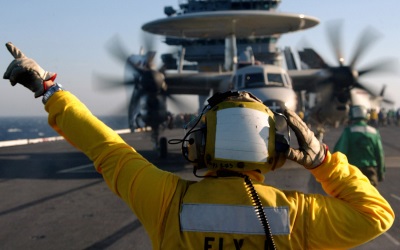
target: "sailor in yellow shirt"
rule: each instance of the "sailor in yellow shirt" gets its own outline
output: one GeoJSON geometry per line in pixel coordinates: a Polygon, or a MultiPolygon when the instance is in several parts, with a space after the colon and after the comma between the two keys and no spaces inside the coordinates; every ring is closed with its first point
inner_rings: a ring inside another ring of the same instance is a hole
{"type": "Polygon", "coordinates": [[[209,98],[209,104],[197,126],[193,126],[182,140],[184,156],[194,164],[196,170],[202,168],[208,168],[206,176],[197,182],[185,180],[174,174],[159,169],[136,152],[134,148],[124,142],[119,135],[100,121],[72,94],[54,82],[56,74],[44,70],[33,60],[27,57],[12,44],[8,42],[7,47],[14,58],[3,76],[13,84],[20,83],[35,93],[35,97],[43,96],[49,124],[69,142],[88,156],[113,192],[124,200],[139,219],[149,235],[154,249],[346,249],[355,247],[371,240],[389,229],[394,221],[394,213],[388,203],[357,168],[349,164],[345,155],[339,153],[331,154],[325,145],[319,142],[314,135],[293,111],[285,111],[288,125],[295,132],[299,145],[298,149],[287,146],[275,130],[276,115],[249,93],[243,92],[229,92],[209,98]],[[314,175],[329,196],[291,191],[283,191],[264,183],[264,174],[281,166],[286,158],[298,162],[314,175]]]}

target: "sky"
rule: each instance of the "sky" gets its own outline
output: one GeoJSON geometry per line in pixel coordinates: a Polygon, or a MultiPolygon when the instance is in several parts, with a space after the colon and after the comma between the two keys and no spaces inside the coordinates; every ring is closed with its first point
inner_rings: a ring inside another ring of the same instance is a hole
{"type": "MultiPolygon", "coordinates": [[[[83,101],[94,114],[99,116],[121,113],[129,100],[129,95],[125,88],[108,91],[98,91],[93,77],[94,73],[100,73],[122,79],[124,74],[124,66],[110,55],[106,49],[113,37],[118,36],[131,53],[138,53],[142,45],[141,26],[145,23],[165,17],[164,6],[172,6],[177,10],[180,0],[148,0],[144,1],[134,0],[43,0],[39,1],[15,0],[1,2],[0,19],[0,74],[2,75],[13,58],[8,52],[4,44],[11,41],[25,53],[39,63],[44,69],[58,74],[57,81],[83,101]]],[[[357,42],[358,37],[364,29],[369,28],[379,31],[381,37],[362,59],[358,68],[389,58],[400,61],[400,50],[398,46],[400,39],[398,11],[400,7],[400,0],[375,1],[347,0],[282,0],[278,12],[299,13],[318,18],[321,24],[310,29],[282,35],[278,43],[279,48],[290,46],[293,50],[311,46],[330,64],[335,65],[333,53],[328,41],[326,31],[326,22],[341,20],[343,24],[342,37],[342,45],[346,57],[350,58],[357,42]]],[[[19,85],[13,87],[5,80],[0,78],[0,116],[46,116],[40,97],[35,100],[33,93],[19,85]]],[[[377,93],[383,84],[387,85],[385,97],[396,102],[395,108],[400,107],[400,70],[396,73],[387,73],[363,78],[359,80],[377,93]]],[[[166,51],[167,47],[162,42],[162,37],[157,37],[157,48],[161,51],[166,51]]]]}

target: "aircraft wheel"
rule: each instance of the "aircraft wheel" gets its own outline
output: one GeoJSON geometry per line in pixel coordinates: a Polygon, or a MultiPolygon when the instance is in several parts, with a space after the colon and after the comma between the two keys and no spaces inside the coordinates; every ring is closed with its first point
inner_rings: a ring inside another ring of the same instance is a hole
{"type": "Polygon", "coordinates": [[[168,149],[167,148],[167,138],[165,137],[161,137],[160,139],[159,148],[159,152],[160,158],[166,158],[167,156],[168,149]]]}

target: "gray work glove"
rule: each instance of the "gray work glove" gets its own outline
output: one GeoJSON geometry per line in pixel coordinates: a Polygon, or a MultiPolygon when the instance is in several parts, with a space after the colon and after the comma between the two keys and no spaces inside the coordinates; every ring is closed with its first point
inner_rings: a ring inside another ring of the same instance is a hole
{"type": "Polygon", "coordinates": [[[42,96],[46,90],[42,82],[49,80],[54,80],[57,74],[46,71],[37,64],[34,60],[27,57],[15,46],[10,42],[5,45],[9,51],[15,59],[11,62],[3,76],[4,79],[9,79],[12,86],[15,86],[18,82],[35,93],[35,98],[42,96]]]}
{"type": "Polygon", "coordinates": [[[296,136],[299,145],[298,149],[289,148],[286,153],[286,158],[296,162],[302,165],[308,169],[312,169],[318,167],[324,161],[327,151],[326,146],[317,139],[314,134],[296,113],[290,110],[285,110],[284,113],[287,118],[288,125],[294,132],[296,136]]]}

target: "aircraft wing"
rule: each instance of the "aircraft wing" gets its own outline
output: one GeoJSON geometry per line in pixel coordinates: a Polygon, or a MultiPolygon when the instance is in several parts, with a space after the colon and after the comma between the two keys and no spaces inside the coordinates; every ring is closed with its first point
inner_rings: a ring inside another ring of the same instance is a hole
{"type": "Polygon", "coordinates": [[[230,80],[232,76],[232,72],[205,72],[199,73],[181,73],[165,74],[165,81],[168,87],[167,92],[170,94],[182,94],[205,95],[210,95],[210,90],[217,91],[225,91],[225,89],[221,89],[221,84],[230,80]]]}
{"type": "Polygon", "coordinates": [[[315,91],[316,86],[317,88],[317,83],[327,78],[328,76],[327,72],[325,70],[321,69],[309,69],[305,70],[289,70],[288,73],[292,80],[293,84],[293,89],[296,91],[306,90],[307,91],[315,91]]]}
{"type": "Polygon", "coordinates": [[[321,57],[312,49],[308,48],[298,52],[301,62],[301,67],[298,67],[290,47],[286,47],[284,50],[284,54],[286,62],[287,67],[287,71],[293,82],[293,87],[294,91],[301,91],[303,90],[311,92],[316,91],[317,85],[321,82],[329,77],[329,71],[326,70],[328,67],[321,57]]]}
{"type": "MultiPolygon", "coordinates": [[[[223,89],[224,83],[228,83],[232,76],[232,72],[205,72],[199,73],[172,73],[166,74],[165,79],[168,88],[167,92],[170,94],[182,94],[205,95],[209,95],[210,90],[217,91],[225,91],[228,89],[223,89]]],[[[317,83],[327,77],[324,70],[320,69],[312,69],[308,70],[289,70],[288,73],[292,79],[293,85],[293,89],[296,91],[306,90],[307,91],[315,91],[317,83]]]]}

